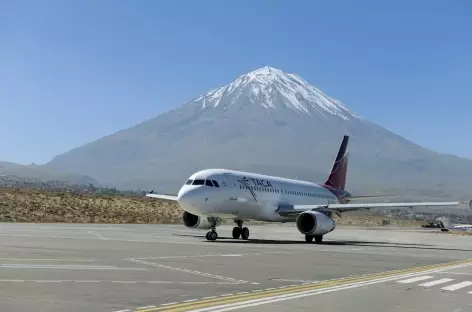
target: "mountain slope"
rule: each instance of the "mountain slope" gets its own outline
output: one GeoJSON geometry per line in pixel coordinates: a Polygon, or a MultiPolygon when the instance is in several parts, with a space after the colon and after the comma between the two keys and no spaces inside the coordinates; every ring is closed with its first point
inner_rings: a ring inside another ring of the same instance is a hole
{"type": "Polygon", "coordinates": [[[428,150],[360,117],[338,101],[328,96],[299,76],[268,67],[264,67],[239,77],[229,84],[203,94],[195,99],[152,119],[57,156],[45,166],[55,169],[94,176],[101,182],[121,188],[150,188],[167,192],[176,192],[189,175],[200,169],[212,167],[254,171],[267,174],[304,179],[317,182],[326,178],[343,135],[350,134],[350,161],[347,186],[350,190],[366,193],[393,191],[404,195],[445,197],[456,196],[466,196],[472,181],[472,161],[449,155],[444,155],[428,150]]]}
{"type": "Polygon", "coordinates": [[[74,184],[88,185],[90,183],[99,186],[99,184],[96,180],[91,177],[86,175],[72,174],[60,172],[52,168],[48,168],[44,166],[33,165],[22,165],[14,163],[4,161],[0,161],[0,175],[10,175],[18,177],[24,179],[30,179],[46,181],[50,181],[54,180],[68,182],[74,184]]]}

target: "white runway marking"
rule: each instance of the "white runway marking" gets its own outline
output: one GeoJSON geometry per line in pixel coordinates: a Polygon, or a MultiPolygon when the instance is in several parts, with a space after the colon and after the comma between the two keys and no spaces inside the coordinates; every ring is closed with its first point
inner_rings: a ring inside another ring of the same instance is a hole
{"type": "Polygon", "coordinates": [[[472,273],[460,272],[440,272],[439,273],[443,274],[447,274],[462,275],[472,275],[472,273]]]}
{"type": "Polygon", "coordinates": [[[94,231],[88,231],[88,233],[94,235],[99,238],[103,240],[107,240],[108,239],[104,237],[98,233],[94,231]]]}
{"type": "Polygon", "coordinates": [[[146,268],[122,268],[114,266],[97,266],[75,265],[58,265],[36,264],[0,264],[0,268],[23,269],[55,269],[78,270],[137,270],[146,271],[146,268]]]}
{"type": "Polygon", "coordinates": [[[396,282],[401,283],[411,283],[424,280],[433,278],[433,276],[418,276],[420,277],[416,277],[404,280],[398,281],[396,282]]]}
{"type": "Polygon", "coordinates": [[[81,262],[92,262],[96,260],[75,259],[70,259],[64,258],[60,259],[56,258],[43,259],[39,259],[19,258],[0,258],[0,260],[22,261],[62,261],[81,262]]]}
{"type": "MultiPolygon", "coordinates": [[[[363,281],[337,286],[333,286],[322,289],[316,289],[299,292],[280,295],[275,295],[272,297],[268,297],[257,299],[255,299],[217,306],[193,310],[189,312],[222,312],[270,303],[316,295],[342,290],[366,286],[369,285],[377,284],[389,281],[399,281],[397,280],[407,281],[417,279],[413,277],[421,277],[420,281],[425,279],[423,274],[428,273],[440,273],[445,270],[471,266],[472,264],[468,263],[466,264],[460,264],[456,265],[452,268],[443,268],[433,269],[423,272],[419,272],[407,273],[396,276],[384,277],[369,281],[363,281]],[[405,278],[409,278],[406,280],[402,280],[405,278]]],[[[223,296],[210,296],[201,298],[201,300],[212,299],[221,297],[223,296]]],[[[281,286],[276,289],[279,289],[296,286],[300,286],[298,283],[293,285],[281,286]]],[[[250,292],[256,294],[265,291],[264,289],[257,289],[250,292]]],[[[161,306],[165,306],[180,303],[178,302],[173,302],[171,303],[161,304],[161,306]]],[[[235,293],[238,294],[249,293],[247,292],[235,293]]],[[[472,290],[468,293],[472,294],[472,290]]],[[[332,279],[333,281],[339,279],[332,279]]],[[[464,285],[459,288],[465,287],[464,285]]]]}
{"type": "Polygon", "coordinates": [[[0,283],[21,283],[25,282],[44,283],[57,283],[61,282],[66,283],[103,283],[126,284],[177,284],[198,285],[234,285],[239,283],[221,282],[197,282],[175,281],[112,281],[104,280],[106,281],[94,280],[30,280],[4,279],[0,279],[0,283]]]}
{"type": "Polygon", "coordinates": [[[418,285],[421,286],[428,287],[437,285],[445,283],[452,281],[454,280],[449,278],[444,278],[442,279],[441,279],[429,282],[424,283],[418,285]]]}
{"type": "Polygon", "coordinates": [[[441,288],[441,289],[450,291],[454,291],[458,289],[466,287],[472,285],[472,282],[468,281],[465,281],[463,282],[451,285],[441,288]]]}
{"type": "Polygon", "coordinates": [[[260,252],[250,253],[228,254],[217,254],[195,255],[187,255],[171,256],[167,256],[145,257],[141,258],[125,259],[128,260],[145,260],[168,259],[181,259],[192,258],[215,257],[238,257],[254,255],[259,255],[282,254],[289,254],[300,253],[313,252],[311,251],[283,251],[279,252],[260,252]]]}
{"type": "Polygon", "coordinates": [[[290,279],[286,279],[274,278],[270,280],[279,281],[295,282],[306,283],[314,283],[318,281],[310,280],[302,280],[290,279]]]}
{"type": "MultiPolygon", "coordinates": [[[[287,294],[245,301],[227,304],[205,308],[189,310],[191,312],[205,312],[209,311],[216,312],[222,312],[255,306],[282,301],[300,298],[343,290],[361,287],[399,279],[409,276],[415,276],[419,274],[424,274],[424,272],[420,273],[410,273],[399,276],[381,278],[371,281],[367,281],[357,282],[345,285],[328,287],[328,288],[320,290],[311,290],[299,292],[295,294],[287,294]]],[[[436,272],[443,269],[430,270],[430,273],[436,272]]],[[[460,288],[465,287],[460,284],[460,288]]],[[[415,278],[410,278],[411,280],[415,278]]]]}
{"type": "Polygon", "coordinates": [[[225,277],[218,275],[191,270],[164,265],[161,264],[134,259],[130,259],[130,261],[137,263],[143,264],[156,267],[163,268],[176,271],[203,276],[222,280],[231,281],[235,283],[248,283],[247,281],[234,279],[235,278],[225,277]]]}

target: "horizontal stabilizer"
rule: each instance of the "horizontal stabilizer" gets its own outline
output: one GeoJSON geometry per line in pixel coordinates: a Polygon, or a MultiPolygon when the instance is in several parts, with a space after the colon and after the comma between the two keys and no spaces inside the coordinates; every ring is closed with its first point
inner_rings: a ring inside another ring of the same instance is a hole
{"type": "Polygon", "coordinates": [[[177,196],[168,195],[164,195],[156,194],[148,193],[150,194],[146,194],[146,197],[156,198],[161,199],[173,201],[177,201],[178,200],[177,196]]]}

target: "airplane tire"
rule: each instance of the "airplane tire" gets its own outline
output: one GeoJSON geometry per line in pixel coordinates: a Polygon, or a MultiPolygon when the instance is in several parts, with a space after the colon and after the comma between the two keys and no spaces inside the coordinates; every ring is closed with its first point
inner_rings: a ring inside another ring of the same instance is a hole
{"type": "Polygon", "coordinates": [[[314,236],[315,242],[315,243],[320,244],[322,243],[323,236],[321,235],[317,236],[314,236]]]}
{"type": "Polygon", "coordinates": [[[314,237],[310,235],[305,235],[305,241],[308,243],[312,243],[314,237]]]}
{"type": "Polygon", "coordinates": [[[207,233],[207,239],[211,241],[215,241],[216,240],[218,236],[216,231],[211,231],[207,233]]]}
{"type": "Polygon", "coordinates": [[[245,240],[247,240],[249,237],[249,229],[247,227],[243,227],[241,233],[241,238],[245,240]]]}
{"type": "Polygon", "coordinates": [[[234,227],[232,232],[232,236],[234,239],[238,239],[241,235],[242,233],[242,229],[238,227],[234,227]]]}

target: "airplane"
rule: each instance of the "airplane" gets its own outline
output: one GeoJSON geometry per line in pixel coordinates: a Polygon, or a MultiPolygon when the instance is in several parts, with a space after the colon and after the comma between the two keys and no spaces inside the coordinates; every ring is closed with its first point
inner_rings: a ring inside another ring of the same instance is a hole
{"type": "Polygon", "coordinates": [[[349,136],[345,134],[327,180],[322,184],[316,184],[311,182],[247,172],[224,169],[207,169],[193,173],[180,189],[177,196],[148,193],[147,197],[176,201],[184,211],[182,217],[185,227],[200,229],[207,229],[206,239],[213,242],[219,237],[215,228],[221,224],[223,219],[232,219],[237,226],[233,227],[232,236],[235,239],[249,240],[249,229],[243,226],[243,221],[252,220],[270,222],[295,222],[298,231],[305,236],[305,241],[310,244],[314,239],[316,244],[322,243],[323,236],[333,231],[337,225],[333,219],[333,214],[340,216],[342,212],[381,207],[445,206],[457,206],[462,202],[410,202],[388,203],[351,203],[352,201],[386,196],[354,196],[345,189],[349,153],[347,151],[349,136]]]}
{"type": "MultiPolygon", "coordinates": [[[[445,217],[441,218],[437,218],[437,220],[441,222],[441,231],[446,231],[446,232],[450,230],[459,231],[472,231],[472,224],[453,224],[450,220],[449,218],[443,218],[445,217]]],[[[472,205],[471,203],[471,207],[472,209],[472,205]]]]}

